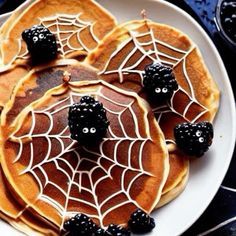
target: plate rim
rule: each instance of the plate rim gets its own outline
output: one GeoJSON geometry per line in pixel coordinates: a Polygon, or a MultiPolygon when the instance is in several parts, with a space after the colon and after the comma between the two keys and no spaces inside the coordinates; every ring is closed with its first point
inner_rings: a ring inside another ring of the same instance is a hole
{"type": "MultiPolygon", "coordinates": [[[[191,227],[194,224],[207,208],[215,196],[229,168],[232,159],[235,146],[236,134],[236,112],[235,101],[232,86],[226,69],[223,61],[214,43],[210,37],[199,23],[189,14],[179,7],[169,2],[162,0],[146,0],[155,4],[161,4],[183,16],[199,30],[204,38],[209,44],[215,58],[220,66],[219,68],[223,75],[224,84],[226,89],[228,99],[230,100],[229,109],[232,113],[232,132],[231,136],[232,136],[231,142],[229,145],[227,156],[229,156],[226,163],[224,163],[224,167],[221,171],[222,174],[214,182],[217,187],[213,188],[215,190],[208,193],[207,198],[198,210],[198,214],[192,217],[193,221],[187,224],[183,229],[178,232],[178,234],[181,234],[191,227]]],[[[23,9],[33,0],[27,0],[19,6],[16,10],[0,15],[0,22],[4,23],[4,22],[14,11],[23,9]]],[[[96,2],[100,2],[99,0],[96,2]]]]}

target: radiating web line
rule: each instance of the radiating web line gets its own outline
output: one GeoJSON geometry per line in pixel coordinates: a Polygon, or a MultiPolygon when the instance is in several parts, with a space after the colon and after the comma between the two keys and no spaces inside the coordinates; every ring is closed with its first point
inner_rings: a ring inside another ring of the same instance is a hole
{"type": "MultiPolygon", "coordinates": [[[[52,205],[62,217],[61,228],[65,219],[76,212],[70,211],[70,201],[84,204],[95,209],[98,213],[92,217],[99,219],[101,226],[103,226],[103,220],[110,212],[115,210],[119,207],[126,204],[131,203],[141,208],[138,203],[131,198],[130,194],[130,190],[135,182],[139,177],[144,175],[149,176],[154,176],[144,169],[142,157],[144,152],[144,148],[147,142],[151,140],[150,136],[144,137],[140,132],[136,114],[133,110],[134,99],[127,103],[118,102],[103,94],[100,89],[99,92],[92,94],[96,98],[101,97],[105,102],[104,107],[108,113],[116,116],[121,125],[122,137],[117,136],[110,126],[109,129],[109,136],[104,138],[100,144],[98,151],[91,150],[87,147],[82,147],[84,152],[94,156],[96,159],[88,159],[82,156],[76,146],[76,140],[65,144],[65,140],[71,140],[68,131],[68,126],[65,127],[56,134],[51,132],[54,130],[54,121],[53,116],[68,109],[71,105],[81,97],[88,94],[71,92],[69,96],[53,105],[41,110],[32,110],[28,112],[31,118],[31,123],[28,134],[19,135],[20,127],[11,137],[12,141],[19,143],[19,152],[15,160],[16,163],[21,160],[25,142],[30,144],[29,162],[25,169],[21,172],[21,175],[31,173],[39,184],[40,192],[38,198],[52,205]],[[121,183],[120,190],[117,192],[108,196],[100,203],[97,198],[96,189],[104,180],[109,179],[113,180],[112,171],[115,167],[121,169],[120,179],[121,183]],[[43,138],[48,142],[48,147],[42,160],[34,165],[34,139],[43,138]],[[49,163],[53,164],[54,168],[65,177],[68,183],[66,190],[51,180],[46,168],[49,163]],[[132,120],[135,132],[135,137],[130,137],[127,133],[121,117],[125,112],[129,112],[130,116],[132,116],[132,120]],[[44,133],[34,133],[37,122],[36,116],[46,116],[50,125],[44,133]],[[94,202],[90,202],[71,196],[71,192],[72,188],[77,188],[79,192],[84,191],[93,195],[94,202]],[[126,164],[119,161],[117,151],[119,147],[124,142],[128,142],[128,154],[127,152],[128,163],[126,164]],[[65,197],[65,202],[62,204],[45,193],[44,190],[47,186],[52,187],[65,197]],[[105,211],[101,211],[103,206],[119,194],[123,194],[127,198],[118,205],[112,207],[105,211]],[[115,142],[113,153],[114,159],[104,153],[104,145],[108,142],[115,142]],[[132,167],[131,154],[136,142],[139,146],[136,167],[132,167]],[[52,139],[56,139],[61,147],[60,153],[51,157],[52,143],[52,139]],[[72,153],[76,156],[76,165],[72,166],[68,160],[62,157],[66,154],[72,153]],[[79,170],[80,165],[85,161],[95,165],[91,170],[79,170]],[[105,175],[94,182],[92,177],[96,170],[102,170],[105,175]],[[124,182],[125,176],[128,171],[132,171],[134,174],[126,188],[124,182]],[[82,180],[85,175],[89,178],[91,187],[88,188],[82,184],[82,180]],[[114,111],[105,106],[106,103],[111,103],[119,107],[119,111],[114,111]],[[107,170],[102,163],[103,159],[112,163],[107,170]],[[62,164],[67,167],[69,171],[65,171],[61,166],[62,164]],[[44,180],[39,179],[38,171],[43,176],[44,180]],[[79,175],[79,182],[75,181],[75,177],[79,175]]],[[[149,130],[146,135],[150,135],[149,130]]]]}

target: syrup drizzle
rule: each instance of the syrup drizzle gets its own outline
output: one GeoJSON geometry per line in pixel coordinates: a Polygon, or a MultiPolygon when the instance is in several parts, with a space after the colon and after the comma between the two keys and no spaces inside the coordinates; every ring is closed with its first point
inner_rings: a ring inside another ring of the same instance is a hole
{"type": "MultiPolygon", "coordinates": [[[[114,130],[109,126],[107,137],[102,140],[99,147],[99,151],[95,151],[91,150],[87,147],[82,147],[85,152],[98,158],[97,160],[89,159],[85,160],[95,164],[91,171],[83,171],[79,170],[79,166],[84,159],[75,147],[76,142],[70,139],[69,128],[65,127],[62,131],[57,134],[50,134],[54,126],[53,115],[57,114],[66,110],[79,98],[88,94],[72,91],[69,96],[53,105],[43,110],[34,110],[31,106],[28,115],[32,116],[31,127],[27,135],[17,135],[21,128],[20,126],[11,136],[9,140],[19,143],[19,150],[14,162],[15,163],[21,160],[25,143],[27,139],[30,144],[29,164],[20,174],[22,175],[28,173],[32,174],[38,183],[40,188],[40,192],[38,199],[45,201],[54,207],[58,212],[62,218],[61,230],[66,218],[74,215],[78,212],[69,211],[68,208],[71,200],[84,204],[97,210],[97,214],[91,214],[85,213],[89,216],[98,220],[103,228],[104,227],[103,220],[110,212],[126,204],[134,204],[137,208],[142,208],[130,195],[131,188],[135,182],[139,177],[144,175],[149,176],[154,176],[145,170],[142,159],[146,143],[151,140],[149,126],[146,127],[145,134],[141,134],[139,129],[137,115],[132,107],[136,101],[137,97],[132,93],[127,93],[132,95],[131,101],[123,103],[113,100],[114,97],[103,94],[102,89],[98,89],[90,94],[97,99],[101,98],[109,103],[119,106],[122,110],[116,111],[110,109],[103,104],[107,112],[117,117],[122,128],[122,136],[116,135],[114,130]],[[117,166],[122,169],[122,173],[120,177],[121,183],[121,189],[117,192],[108,196],[101,202],[97,201],[96,188],[102,181],[112,177],[111,172],[117,166]],[[66,191],[52,181],[51,181],[45,168],[50,163],[54,163],[58,172],[62,172],[68,179],[68,189],[66,191]],[[34,164],[34,145],[33,147],[34,138],[45,138],[48,143],[48,149],[44,159],[37,164],[34,164]],[[50,126],[46,132],[42,133],[33,133],[37,123],[36,116],[40,115],[47,116],[50,123],[50,126]],[[59,192],[65,196],[66,201],[63,205],[43,192],[47,185],[53,185],[59,192]],[[121,118],[122,114],[128,111],[132,118],[135,133],[135,137],[132,137],[127,134],[126,127],[121,118]],[[128,154],[128,164],[120,163],[117,157],[118,153],[117,151],[119,147],[124,141],[129,143],[128,154]],[[89,193],[94,197],[93,202],[86,201],[82,199],[70,196],[72,187],[77,187],[80,192],[83,190],[89,193]],[[112,199],[121,194],[126,195],[126,200],[104,211],[101,208],[112,199]],[[137,154],[138,168],[132,166],[131,156],[133,147],[137,142],[141,143],[137,154]],[[61,146],[61,152],[57,155],[51,158],[50,154],[52,147],[52,139],[57,139],[61,146]],[[113,152],[114,158],[108,157],[104,151],[104,145],[111,141],[115,143],[113,152]],[[77,163],[74,167],[62,156],[67,153],[74,153],[77,159],[77,163]],[[94,182],[93,173],[98,169],[102,169],[105,175],[94,182]],[[125,179],[127,171],[131,171],[136,174],[131,180],[126,188],[125,183],[125,179]],[[83,178],[84,174],[88,177],[91,185],[91,189],[83,185],[83,178]],[[106,160],[112,162],[112,164],[107,171],[102,164],[101,160],[106,160]],[[62,161],[70,169],[71,175],[59,166],[62,161]],[[35,171],[40,171],[45,179],[44,184],[35,171]],[[64,140],[71,140],[70,144],[65,145],[64,140]],[[75,176],[79,174],[79,181],[75,181],[75,176]]],[[[143,119],[147,121],[148,113],[146,110],[143,115],[143,119]]],[[[106,83],[102,81],[101,83],[106,83]]]]}

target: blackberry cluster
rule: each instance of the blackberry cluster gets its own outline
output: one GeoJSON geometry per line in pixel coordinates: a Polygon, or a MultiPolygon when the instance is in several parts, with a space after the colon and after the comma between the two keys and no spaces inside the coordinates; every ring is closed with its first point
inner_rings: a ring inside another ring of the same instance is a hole
{"type": "Polygon", "coordinates": [[[77,214],[64,223],[64,229],[68,232],[70,236],[75,236],[79,235],[84,236],[93,235],[97,227],[95,223],[87,216],[83,214],[79,213],[80,214],[77,214]]]}
{"type": "Polygon", "coordinates": [[[174,134],[177,146],[187,154],[199,157],[203,155],[209,148],[209,147],[212,143],[213,135],[213,127],[211,123],[207,122],[201,122],[197,123],[186,123],[178,124],[174,129],[174,134]]]}
{"type": "Polygon", "coordinates": [[[141,209],[137,209],[131,216],[129,221],[128,224],[132,232],[137,233],[145,233],[149,232],[155,227],[155,223],[154,219],[147,214],[142,210],[141,209]]]}
{"type": "Polygon", "coordinates": [[[65,222],[63,227],[67,234],[67,235],[72,236],[82,235],[91,236],[129,236],[131,235],[131,231],[135,233],[145,233],[149,232],[155,227],[155,223],[153,218],[150,217],[150,216],[140,209],[137,209],[131,216],[129,221],[128,223],[130,230],[118,225],[114,224],[110,224],[105,231],[104,229],[103,229],[97,226],[89,217],[85,215],[80,213],[71,218],[65,222]]]}
{"type": "Polygon", "coordinates": [[[131,234],[132,233],[128,230],[118,225],[112,224],[110,224],[107,229],[106,232],[109,234],[107,235],[116,236],[130,236],[131,234]]]}
{"type": "Polygon", "coordinates": [[[36,25],[31,28],[24,31],[23,30],[22,37],[25,42],[26,42],[28,51],[31,55],[31,56],[33,63],[36,63],[45,62],[52,59],[56,57],[57,53],[57,44],[55,35],[51,33],[49,29],[48,29],[42,25],[36,25]]]}
{"type": "Polygon", "coordinates": [[[220,18],[221,24],[226,34],[236,43],[236,0],[232,1],[233,0],[226,0],[222,2],[220,10],[220,18]]]}
{"type": "Polygon", "coordinates": [[[90,141],[95,141],[95,142],[99,141],[106,135],[107,129],[109,125],[109,121],[107,119],[106,112],[101,102],[95,101],[94,97],[85,96],[81,98],[80,102],[72,105],[69,109],[69,114],[68,119],[69,127],[71,134],[71,138],[77,141],[82,144],[87,144],[92,142],[90,141]]]}
{"type": "Polygon", "coordinates": [[[79,213],[65,222],[63,227],[69,236],[79,236],[77,235],[84,236],[129,236],[131,235],[130,231],[120,226],[114,224],[110,224],[107,229],[107,230],[100,228],[87,216],[83,214],[79,213]]]}
{"type": "Polygon", "coordinates": [[[94,236],[111,236],[111,234],[105,230],[101,228],[99,228],[95,231],[94,236]]]}
{"type": "Polygon", "coordinates": [[[173,73],[172,68],[166,66],[159,63],[152,63],[154,64],[147,65],[144,72],[143,77],[143,86],[146,91],[148,96],[152,98],[157,100],[157,102],[165,102],[165,101],[170,99],[172,96],[175,90],[177,90],[178,86],[177,82],[173,73]]]}

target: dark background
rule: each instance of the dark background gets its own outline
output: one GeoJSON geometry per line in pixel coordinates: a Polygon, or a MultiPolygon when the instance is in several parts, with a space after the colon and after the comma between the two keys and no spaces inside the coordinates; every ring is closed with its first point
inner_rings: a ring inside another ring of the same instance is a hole
{"type": "MultiPolygon", "coordinates": [[[[194,236],[204,232],[214,227],[229,219],[229,223],[226,222],[223,226],[206,235],[215,236],[236,236],[236,154],[235,152],[230,166],[222,185],[235,189],[235,191],[230,191],[221,187],[210,205],[200,218],[189,230],[184,233],[184,236],[194,236]]],[[[219,0],[168,0],[168,1],[177,5],[186,11],[198,21],[210,36],[218,49],[226,67],[235,95],[236,93],[236,48],[232,48],[226,40],[221,35],[218,31],[214,20],[216,7],[219,0]]],[[[25,0],[0,0],[0,14],[13,10],[25,0]]]]}

